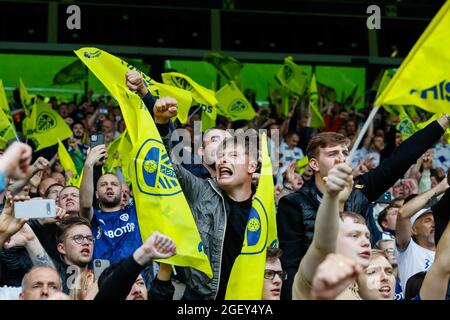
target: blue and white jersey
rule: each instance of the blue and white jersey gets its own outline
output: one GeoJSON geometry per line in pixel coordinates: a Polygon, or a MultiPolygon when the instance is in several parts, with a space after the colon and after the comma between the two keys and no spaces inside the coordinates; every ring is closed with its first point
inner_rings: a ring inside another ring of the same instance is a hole
{"type": "Polygon", "coordinates": [[[401,285],[404,291],[405,290],[407,281],[409,278],[419,272],[426,271],[430,268],[434,261],[435,256],[435,252],[422,247],[418,245],[415,241],[411,239],[407,247],[404,251],[398,251],[397,253],[399,269],[399,277],[401,280],[401,285]]]}
{"type": "Polygon", "coordinates": [[[113,212],[105,212],[94,209],[93,224],[93,234],[95,239],[93,259],[104,259],[108,260],[112,263],[116,263],[123,259],[128,258],[138,247],[142,245],[142,241],[138,224],[136,209],[134,204],[127,206],[123,209],[113,212]]]}

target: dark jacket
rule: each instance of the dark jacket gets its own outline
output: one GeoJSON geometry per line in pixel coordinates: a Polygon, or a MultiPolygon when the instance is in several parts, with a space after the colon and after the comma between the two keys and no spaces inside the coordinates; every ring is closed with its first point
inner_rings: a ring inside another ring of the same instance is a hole
{"type": "MultiPolygon", "coordinates": [[[[277,219],[278,235],[280,242],[280,247],[284,253],[281,258],[283,267],[288,273],[288,280],[283,285],[282,299],[290,299],[293,279],[298,268],[301,259],[306,252],[312,240],[316,215],[323,194],[317,189],[315,182],[311,181],[303,186],[299,191],[290,194],[280,199],[278,207],[277,219]]],[[[404,175],[411,165],[437,141],[444,132],[438,122],[434,121],[424,129],[417,132],[403,143],[386,159],[376,168],[356,178],[354,182],[354,188],[345,205],[345,210],[355,212],[365,216],[370,202],[374,201],[390,188],[394,183],[404,175]]]]}

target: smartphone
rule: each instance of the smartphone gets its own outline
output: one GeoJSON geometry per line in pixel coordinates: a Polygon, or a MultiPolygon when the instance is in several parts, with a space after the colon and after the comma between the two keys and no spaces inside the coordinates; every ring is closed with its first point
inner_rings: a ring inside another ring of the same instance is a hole
{"type": "Polygon", "coordinates": [[[96,282],[104,270],[110,266],[110,262],[109,260],[101,259],[94,259],[93,263],[94,271],[94,275],[95,279],[94,279],[96,282]]]}
{"type": "Polygon", "coordinates": [[[107,115],[108,113],[108,109],[106,108],[100,108],[99,111],[100,115],[101,114],[107,115]]]}
{"type": "Polygon", "coordinates": [[[14,210],[15,218],[19,219],[22,218],[32,218],[36,219],[41,218],[56,218],[56,205],[54,199],[36,199],[34,200],[32,199],[27,201],[17,202],[14,203],[14,210]]]}
{"type": "Polygon", "coordinates": [[[104,144],[104,137],[103,133],[99,133],[97,134],[92,134],[90,138],[90,147],[92,148],[98,145],[104,144]]]}

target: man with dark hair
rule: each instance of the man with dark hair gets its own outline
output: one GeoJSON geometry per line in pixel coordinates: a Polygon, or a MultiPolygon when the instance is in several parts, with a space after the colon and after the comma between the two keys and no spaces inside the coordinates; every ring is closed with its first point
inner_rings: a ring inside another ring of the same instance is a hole
{"type": "Polygon", "coordinates": [[[264,275],[265,280],[264,281],[262,300],[280,300],[281,290],[283,282],[287,276],[286,272],[282,270],[280,258],[282,254],[282,250],[278,248],[272,248],[268,247],[266,254],[266,261],[264,275]]]}
{"type": "MultiPolygon", "coordinates": [[[[252,204],[252,178],[257,168],[258,157],[256,143],[250,146],[251,138],[242,135],[225,139],[218,149],[216,156],[216,179],[202,179],[195,176],[181,166],[174,163],[174,167],[182,189],[190,206],[202,240],[204,252],[207,254],[213,270],[213,278],[210,279],[203,273],[191,268],[185,268],[187,281],[184,298],[197,300],[204,299],[224,299],[229,277],[235,260],[241,252],[246,227],[252,204]]],[[[153,114],[157,126],[168,153],[170,153],[169,132],[169,120],[177,114],[177,103],[175,99],[166,97],[158,100],[155,104],[153,114]]]]}
{"type": "Polygon", "coordinates": [[[91,225],[87,219],[77,216],[73,216],[65,219],[58,225],[56,234],[57,240],[57,249],[61,256],[61,258],[57,264],[57,268],[63,282],[63,291],[76,299],[83,299],[88,287],[93,281],[93,272],[87,267],[92,259],[94,248],[94,238],[91,229],[91,225]]]}
{"type": "Polygon", "coordinates": [[[96,239],[96,245],[94,249],[94,259],[105,259],[113,263],[117,262],[131,255],[142,243],[141,237],[138,224],[135,203],[122,208],[122,186],[121,182],[117,176],[111,173],[107,173],[98,178],[95,196],[99,203],[99,209],[93,208],[94,186],[94,166],[103,163],[107,154],[105,144],[90,149],[84,167],[84,172],[80,189],[80,215],[90,221],[93,227],[93,233],[96,239]]]}
{"type": "MultiPolygon", "coordinates": [[[[288,280],[283,289],[283,298],[289,299],[292,281],[301,260],[312,240],[316,214],[325,190],[325,183],[322,178],[327,177],[329,171],[336,163],[345,162],[348,156],[348,141],[343,135],[331,132],[322,132],[311,139],[307,152],[310,167],[314,170],[314,178],[303,186],[300,190],[284,197],[279,201],[277,219],[278,234],[280,241],[280,246],[285,252],[282,259],[284,269],[288,272],[288,280]]],[[[449,121],[447,117],[443,116],[416,133],[404,142],[386,159],[376,168],[357,177],[354,181],[354,185],[347,201],[340,204],[341,210],[345,210],[360,213],[365,217],[369,203],[377,199],[394,184],[397,180],[401,178],[415,161],[436,142],[449,126],[449,121]]]]}

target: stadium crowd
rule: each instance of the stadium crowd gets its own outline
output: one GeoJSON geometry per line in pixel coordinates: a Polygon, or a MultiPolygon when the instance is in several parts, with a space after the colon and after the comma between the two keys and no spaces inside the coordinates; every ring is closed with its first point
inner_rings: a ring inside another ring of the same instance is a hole
{"type": "MultiPolygon", "coordinates": [[[[169,139],[182,127],[192,143],[183,149],[201,162],[172,164],[190,207],[213,271],[212,279],[194,268],[172,266],[161,261],[176,254],[176,243],[166,235],[156,232],[142,241],[132,189],[119,169],[114,173],[102,171],[102,166],[110,156],[106,148],[127,128],[121,111],[111,97],[100,96],[94,100],[92,91],[80,101],[60,102],[53,97],[47,102],[70,126],[74,135],[63,142],[82,178],[80,187],[68,185],[72,172],[65,171],[57,156],[57,145],[34,152],[30,142],[10,142],[0,157],[0,184],[2,212],[0,218],[0,299],[119,300],[223,299],[234,262],[240,253],[258,179],[259,166],[258,155],[251,152],[249,143],[243,143],[235,137],[249,129],[267,129],[275,190],[279,247],[267,249],[262,300],[319,299],[394,300],[445,299],[450,297],[447,291],[450,274],[450,193],[447,173],[450,167],[450,147],[445,131],[450,127],[450,116],[444,115],[408,137],[403,134],[399,116],[380,109],[350,163],[346,160],[372,106],[369,98],[365,108],[358,111],[344,103],[336,102],[327,90],[319,88],[319,108],[324,120],[324,127],[310,127],[311,117],[308,95],[289,99],[290,112],[286,118],[279,113],[282,100],[279,90],[271,92],[269,108],[257,105],[254,92],[248,90],[244,93],[257,113],[255,119],[234,121],[222,116],[217,117],[216,125],[201,135],[202,142],[196,143],[195,121],[201,121],[201,110],[193,106],[187,125],[176,120],[178,102],[172,97],[154,98],[148,90],[139,72],[129,71],[124,84],[139,95],[152,116],[168,151],[175,146],[169,139]],[[55,199],[57,207],[56,218],[38,219],[15,219],[13,204],[31,199],[55,199]],[[104,144],[91,147],[91,135],[104,134],[104,144]]],[[[11,107],[18,135],[22,132],[23,110],[17,90],[11,107]]],[[[417,108],[413,123],[425,122],[430,116],[417,108]]]]}

